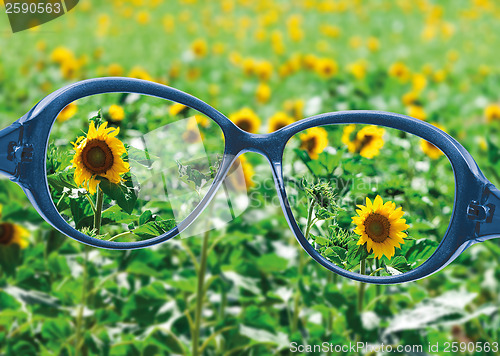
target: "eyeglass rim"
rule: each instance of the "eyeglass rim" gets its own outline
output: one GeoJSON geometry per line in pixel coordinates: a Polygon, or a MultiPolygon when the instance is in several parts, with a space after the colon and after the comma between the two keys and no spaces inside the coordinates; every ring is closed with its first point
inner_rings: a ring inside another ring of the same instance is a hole
{"type": "Polygon", "coordinates": [[[20,162],[17,174],[11,179],[21,186],[37,211],[53,226],[64,234],[83,243],[96,247],[121,250],[143,248],[163,242],[178,235],[194,221],[214,196],[232,164],[239,155],[246,152],[257,152],[265,156],[270,163],[284,214],[298,241],[310,256],[326,268],[351,279],[371,283],[384,284],[405,282],[422,278],[444,267],[474,242],[474,223],[466,218],[467,205],[471,201],[480,198],[485,185],[491,184],[484,176],[468,151],[452,137],[429,123],[399,114],[371,110],[334,112],[313,116],[293,123],[273,133],[261,135],[242,131],[220,112],[201,100],[179,90],[157,83],[132,78],[104,77],[77,82],[62,88],[45,97],[17,122],[23,129],[23,142],[33,145],[33,160],[29,164],[20,162]],[[455,190],[454,205],[448,229],[433,255],[421,265],[410,271],[400,275],[385,277],[365,276],[344,270],[328,261],[309,245],[296,223],[288,203],[283,182],[282,163],[284,148],[289,139],[299,132],[312,127],[341,123],[346,124],[372,124],[402,130],[426,140],[438,147],[448,158],[453,168],[455,179],[455,190]],[[222,130],[225,138],[225,149],[221,166],[208,192],[192,213],[169,232],[151,239],[126,243],[96,239],[82,233],[70,226],[59,214],[51,198],[46,175],[46,156],[50,132],[59,112],[70,103],[86,96],[119,92],[134,93],[156,97],[184,104],[214,120],[222,130]]]}

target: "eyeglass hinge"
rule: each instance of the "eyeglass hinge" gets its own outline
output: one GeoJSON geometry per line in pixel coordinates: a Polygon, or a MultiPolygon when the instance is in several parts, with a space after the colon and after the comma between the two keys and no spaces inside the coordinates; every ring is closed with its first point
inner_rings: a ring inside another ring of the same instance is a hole
{"type": "Polygon", "coordinates": [[[490,223],[492,221],[495,208],[493,204],[482,205],[475,201],[471,201],[467,209],[467,215],[469,219],[474,221],[490,223]]]}
{"type": "Polygon", "coordinates": [[[33,149],[32,145],[28,144],[20,145],[16,142],[10,142],[8,145],[8,152],[7,159],[14,162],[18,163],[31,162],[33,158],[33,149]]]}

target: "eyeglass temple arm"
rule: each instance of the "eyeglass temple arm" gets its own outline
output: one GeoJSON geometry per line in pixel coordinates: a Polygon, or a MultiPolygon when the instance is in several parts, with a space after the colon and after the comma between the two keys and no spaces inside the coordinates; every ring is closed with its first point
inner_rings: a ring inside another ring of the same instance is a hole
{"type": "Polygon", "coordinates": [[[476,227],[475,229],[476,241],[483,241],[495,238],[500,238],[500,190],[496,188],[492,183],[485,188],[481,202],[476,202],[474,201],[469,204],[467,214],[470,220],[476,220],[476,227]]]}
{"type": "Polygon", "coordinates": [[[31,158],[32,150],[30,147],[21,143],[22,139],[22,125],[16,121],[11,125],[4,129],[0,130],[0,173],[11,179],[17,174],[17,165],[21,162],[31,158]]]}

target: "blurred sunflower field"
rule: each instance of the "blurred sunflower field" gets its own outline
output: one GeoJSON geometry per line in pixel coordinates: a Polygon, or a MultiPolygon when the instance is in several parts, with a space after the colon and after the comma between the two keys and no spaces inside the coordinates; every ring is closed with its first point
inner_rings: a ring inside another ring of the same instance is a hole
{"type": "MultiPolygon", "coordinates": [[[[362,284],[333,274],[311,259],[296,241],[282,213],[268,162],[258,154],[248,153],[239,157],[225,185],[242,205],[226,219],[213,222],[217,206],[208,208],[205,228],[194,229],[189,238],[178,237],[154,247],[139,250],[117,251],[88,247],[57,232],[40,217],[18,186],[5,179],[0,180],[0,355],[277,355],[300,354],[499,355],[500,334],[500,245],[497,239],[473,246],[450,265],[428,278],[404,284],[381,286],[362,284]],[[365,348],[340,350],[318,348],[324,343],[335,345],[363,344],[365,348]],[[370,350],[381,344],[392,346],[393,352],[370,350]]],[[[222,112],[240,128],[253,133],[270,133],[298,120],[323,112],[370,109],[402,113],[428,122],[454,136],[470,152],[491,182],[500,187],[500,71],[499,58],[500,4],[492,0],[429,1],[287,0],[129,0],[100,2],[83,0],[68,14],[38,27],[12,35],[6,15],[0,15],[0,121],[5,128],[49,93],[78,80],[108,76],[126,76],[166,84],[196,96],[222,112]]],[[[331,125],[298,132],[285,147],[283,166],[287,193],[294,216],[306,239],[324,258],[351,272],[381,276],[403,273],[417,267],[429,257],[444,236],[453,209],[454,181],[449,161],[433,144],[395,130],[371,125],[331,125]]],[[[188,214],[209,188],[223,152],[221,130],[208,118],[178,103],[126,94],[107,94],[71,102],[56,118],[48,148],[47,171],[52,197],[60,213],[73,227],[98,238],[123,242],[147,239],[171,229],[188,214]],[[146,131],[151,142],[163,139],[162,124],[176,130],[174,139],[152,151],[138,133],[146,131]],[[140,174],[173,157],[156,185],[140,174]],[[158,198],[165,187],[174,188],[185,204],[158,198]],[[209,153],[207,162],[195,162],[200,147],[209,153]],[[186,144],[188,156],[179,156],[175,150],[186,144]]]]}

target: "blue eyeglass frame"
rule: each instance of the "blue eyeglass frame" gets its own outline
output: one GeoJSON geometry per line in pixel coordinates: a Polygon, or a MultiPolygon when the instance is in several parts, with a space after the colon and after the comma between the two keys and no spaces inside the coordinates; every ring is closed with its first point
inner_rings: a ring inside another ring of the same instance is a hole
{"type": "Polygon", "coordinates": [[[225,116],[206,103],[188,94],[170,87],[153,82],[129,78],[111,77],[80,81],[57,90],[40,101],[27,113],[8,127],[0,131],[0,172],[22,188],[32,204],[45,220],[62,233],[83,243],[96,247],[119,250],[143,248],[166,241],[182,232],[196,219],[214,196],[236,158],[246,152],[256,152],[266,157],[270,165],[283,212],[290,227],[300,244],[312,258],[329,270],[348,278],[363,282],[378,284],[394,284],[420,279],[438,271],[450,263],[467,248],[475,243],[500,237],[500,215],[495,210],[500,201],[500,191],[487,180],[472,157],[464,147],[451,136],[429,123],[400,114],[378,111],[348,111],[327,113],[310,117],[291,124],[275,132],[267,134],[254,134],[241,130],[225,116]],[[225,140],[225,149],[221,165],[207,194],[190,214],[173,229],[164,234],[148,240],[127,243],[106,241],[90,237],[71,227],[59,214],[52,200],[46,176],[46,155],[51,129],[60,111],[70,103],[83,97],[106,93],[133,93],[161,98],[183,104],[209,117],[219,125],[223,132],[225,140]],[[285,146],[291,137],[299,132],[312,127],[333,124],[372,124],[404,131],[424,139],[436,146],[447,156],[453,168],[455,180],[455,194],[452,215],[445,235],[431,257],[412,271],[393,276],[369,276],[347,271],[327,260],[309,244],[296,222],[288,202],[282,171],[282,159],[285,146]]]}

